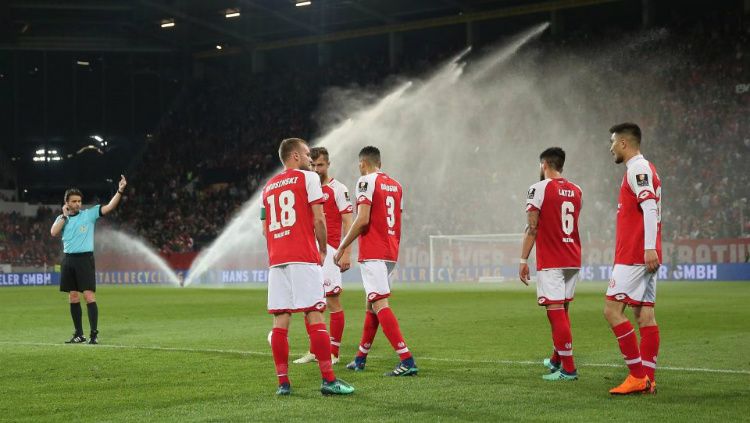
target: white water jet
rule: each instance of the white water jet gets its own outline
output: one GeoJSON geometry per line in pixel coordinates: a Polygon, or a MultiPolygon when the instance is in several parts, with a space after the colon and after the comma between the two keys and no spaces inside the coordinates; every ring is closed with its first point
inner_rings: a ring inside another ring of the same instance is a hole
{"type": "MultiPolygon", "coordinates": [[[[326,146],[330,153],[334,176],[345,181],[351,190],[356,179],[356,153],[362,146],[370,144],[379,146],[384,153],[385,169],[399,179],[405,173],[404,166],[413,170],[422,169],[414,153],[433,137],[413,138],[414,133],[432,134],[436,131],[428,129],[443,112],[440,102],[450,101],[456,89],[460,89],[464,65],[460,62],[471,49],[466,49],[458,54],[423,82],[416,83],[409,81],[401,83],[373,104],[361,108],[361,93],[357,93],[338,105],[358,103],[360,109],[348,107],[337,109],[350,111],[345,118],[329,129],[327,134],[313,141],[312,144],[326,146]]],[[[214,242],[199,254],[188,273],[185,285],[218,283],[218,277],[211,271],[229,269],[255,269],[267,267],[265,241],[262,236],[259,218],[260,196],[259,190],[243,207],[214,242]]],[[[491,55],[483,62],[482,73],[487,72],[508,60],[522,45],[543,32],[549,24],[543,23],[517,36],[508,44],[491,55]]],[[[408,192],[413,189],[408,178],[405,185],[408,192]]]]}
{"type": "Polygon", "coordinates": [[[125,272],[136,275],[136,280],[131,281],[128,275],[128,283],[166,283],[176,286],[181,286],[181,279],[160,256],[153,251],[141,238],[116,230],[104,228],[96,231],[95,255],[97,262],[97,272],[125,272]]]}
{"type": "MultiPolygon", "coordinates": [[[[527,188],[539,178],[538,156],[546,147],[561,146],[568,152],[564,175],[583,187],[585,203],[598,213],[582,213],[582,238],[591,230],[599,237],[611,235],[596,232],[604,220],[614,222],[606,212],[613,207],[617,184],[623,170],[613,164],[608,149],[608,127],[625,120],[646,121],[658,110],[656,106],[668,90],[659,72],[668,72],[677,62],[663,54],[650,62],[622,64],[623,56],[653,48],[666,38],[666,32],[649,32],[598,48],[588,45],[581,49],[536,48],[529,43],[549,26],[545,22],[516,35],[499,47],[480,53],[463,51],[425,78],[399,82],[381,95],[359,89],[331,89],[325,95],[318,115],[326,131],[311,144],[325,146],[330,152],[333,176],[345,183],[353,194],[357,173],[357,152],[366,145],[375,145],[381,150],[384,170],[404,185],[405,208],[402,241],[402,261],[408,266],[425,267],[424,254],[409,248],[425,245],[428,234],[520,233],[525,223],[524,202],[527,188]],[[633,110],[623,107],[629,94],[646,99],[653,109],[633,110]]],[[[262,269],[267,266],[265,244],[259,219],[259,191],[249,200],[218,238],[196,258],[185,283],[220,283],[215,271],[231,269],[262,269]]]]}

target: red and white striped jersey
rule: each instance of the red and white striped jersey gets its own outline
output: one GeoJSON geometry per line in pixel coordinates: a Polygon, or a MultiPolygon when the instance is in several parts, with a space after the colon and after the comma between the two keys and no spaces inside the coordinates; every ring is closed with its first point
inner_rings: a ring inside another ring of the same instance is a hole
{"type": "Polygon", "coordinates": [[[629,160],[626,164],[626,171],[621,184],[618,202],[616,233],[615,264],[632,265],[644,265],[645,235],[643,213],[640,204],[644,201],[651,199],[655,200],[657,207],[657,225],[656,248],[660,263],[662,259],[661,230],[661,182],[654,165],[646,160],[642,155],[637,155],[629,160]]]}
{"type": "Polygon", "coordinates": [[[328,183],[322,187],[324,203],[324,211],[326,219],[327,233],[327,243],[334,248],[338,249],[342,236],[342,215],[353,213],[353,207],[350,201],[348,190],[344,184],[332,178],[328,183]]]}
{"type": "Polygon", "coordinates": [[[526,211],[539,211],[536,242],[536,256],[537,270],[565,268],[581,268],[581,246],[579,233],[578,220],[582,202],[582,192],[579,186],[563,178],[556,178],[543,180],[531,186],[527,196],[526,211]]]}
{"type": "Polygon", "coordinates": [[[401,216],[403,208],[403,191],[400,183],[382,172],[378,171],[359,178],[357,186],[357,205],[366,204],[371,206],[369,225],[359,237],[359,256],[358,261],[380,260],[394,262],[398,260],[401,231],[401,216]]]}
{"type": "Polygon", "coordinates": [[[293,263],[320,263],[320,256],[315,235],[312,205],[323,203],[323,194],[319,177],[315,172],[293,169],[288,169],[270,179],[262,191],[261,217],[265,217],[263,223],[267,229],[266,236],[270,267],[293,263]]]}

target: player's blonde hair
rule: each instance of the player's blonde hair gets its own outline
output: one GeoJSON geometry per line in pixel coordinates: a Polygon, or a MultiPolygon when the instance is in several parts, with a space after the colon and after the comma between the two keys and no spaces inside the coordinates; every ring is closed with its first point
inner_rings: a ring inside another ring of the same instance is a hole
{"type": "Polygon", "coordinates": [[[280,159],[282,163],[287,161],[291,156],[294,151],[298,150],[301,145],[307,145],[306,141],[300,138],[288,138],[281,141],[278,154],[280,159]]]}

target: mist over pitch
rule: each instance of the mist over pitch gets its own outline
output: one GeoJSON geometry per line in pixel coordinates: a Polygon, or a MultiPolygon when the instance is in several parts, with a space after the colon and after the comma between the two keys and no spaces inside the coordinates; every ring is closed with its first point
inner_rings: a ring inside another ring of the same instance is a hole
{"type": "MultiPolygon", "coordinates": [[[[582,186],[586,212],[582,214],[582,237],[589,240],[594,222],[609,219],[613,224],[616,189],[605,189],[616,185],[623,171],[613,164],[608,149],[608,129],[613,123],[645,117],[649,110],[624,110],[611,102],[614,95],[628,89],[657,102],[664,89],[658,75],[651,71],[655,66],[663,70],[675,65],[674,60],[664,56],[661,63],[630,63],[626,73],[618,65],[628,62],[629,53],[662,41],[668,35],[662,32],[647,32],[613,46],[586,49],[586,53],[557,54],[553,48],[537,46],[533,41],[549,26],[545,22],[515,36],[495,48],[484,51],[462,52],[425,78],[397,82],[381,96],[358,89],[332,89],[326,94],[319,114],[328,129],[311,143],[329,149],[333,176],[346,184],[353,195],[357,178],[357,152],[365,145],[376,145],[383,154],[383,170],[403,183],[405,202],[403,247],[425,244],[429,234],[465,234],[521,232],[525,223],[524,206],[526,189],[539,178],[538,155],[546,146],[561,146],[568,154],[564,175],[582,186]],[[639,78],[639,86],[630,86],[634,67],[639,78]]],[[[194,262],[185,284],[216,282],[208,273],[213,270],[267,267],[264,240],[259,219],[260,197],[257,192],[243,207],[211,246],[203,250],[194,262]]]]}

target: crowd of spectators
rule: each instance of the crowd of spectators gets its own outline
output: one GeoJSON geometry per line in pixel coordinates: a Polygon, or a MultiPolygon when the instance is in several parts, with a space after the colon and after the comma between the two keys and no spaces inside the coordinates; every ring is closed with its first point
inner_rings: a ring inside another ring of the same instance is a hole
{"type": "MultiPolygon", "coordinates": [[[[247,201],[279,163],[275,153],[278,141],[290,134],[310,138],[320,130],[314,117],[323,87],[379,84],[392,72],[384,57],[359,56],[324,67],[283,73],[271,72],[256,75],[210,74],[190,82],[184,99],[169,111],[151,137],[140,166],[131,177],[124,207],[117,211],[119,224],[140,235],[164,253],[197,251],[215,238],[242,204],[247,201]]],[[[682,66],[652,72],[669,72],[658,78],[670,87],[658,101],[630,96],[627,90],[609,93],[617,108],[639,110],[642,126],[653,128],[647,156],[657,164],[666,189],[663,214],[665,240],[739,237],[750,232],[750,224],[743,229],[741,222],[749,222],[750,174],[744,167],[750,152],[750,88],[750,27],[713,25],[708,29],[698,26],[676,38],[677,42],[663,48],[679,50],[689,61],[682,66]]],[[[59,244],[50,241],[48,232],[53,212],[42,208],[35,218],[25,218],[15,214],[0,214],[0,263],[39,264],[59,255],[59,244]]],[[[506,221],[487,219],[482,227],[449,217],[451,231],[444,230],[444,209],[435,209],[435,218],[420,219],[423,225],[409,230],[415,239],[442,232],[464,233],[519,232],[519,228],[505,227],[506,221]]],[[[597,199],[590,207],[601,212],[611,209],[613,197],[611,180],[586,180],[586,197],[597,199]]],[[[591,213],[582,217],[588,239],[609,240],[614,237],[614,222],[591,213]]],[[[397,72],[418,71],[456,51],[452,50],[405,63],[397,72]]],[[[488,183],[502,184],[502,171],[491,174],[488,183]]],[[[449,204],[453,197],[449,191],[441,191],[442,204],[449,204]]],[[[645,50],[640,59],[647,60],[663,52],[645,50]]],[[[556,41],[553,48],[565,48],[565,42],[556,41]]],[[[596,134],[592,142],[601,144],[601,134],[596,134]]],[[[640,75],[629,75],[634,84],[640,75]]],[[[614,172],[610,162],[607,172],[614,172]]]]}
{"type": "Polygon", "coordinates": [[[0,264],[11,264],[21,266],[35,266],[52,265],[60,255],[60,245],[59,240],[51,239],[49,232],[51,223],[54,219],[53,211],[46,208],[39,208],[35,217],[26,217],[17,212],[9,213],[0,213],[0,264]]]}

